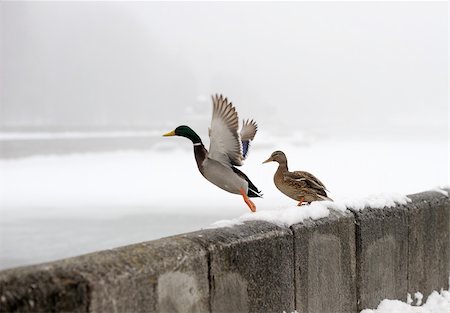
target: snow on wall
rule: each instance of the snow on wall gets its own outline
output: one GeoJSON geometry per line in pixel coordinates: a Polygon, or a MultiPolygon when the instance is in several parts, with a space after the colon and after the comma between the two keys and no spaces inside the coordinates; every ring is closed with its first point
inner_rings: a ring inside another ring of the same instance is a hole
{"type": "Polygon", "coordinates": [[[424,304],[422,304],[423,295],[419,292],[415,292],[414,296],[416,300],[414,304],[410,294],[408,294],[408,299],[405,303],[399,300],[394,300],[386,299],[382,300],[376,309],[365,309],[360,312],[363,313],[450,313],[450,292],[447,290],[441,290],[440,292],[434,291],[431,293],[424,304]]]}
{"type": "Polygon", "coordinates": [[[360,211],[366,208],[380,209],[386,207],[393,207],[397,205],[404,205],[411,201],[407,196],[393,193],[371,195],[370,196],[361,198],[350,198],[338,201],[327,201],[313,202],[309,205],[295,206],[277,210],[266,210],[253,213],[247,213],[236,218],[228,220],[221,220],[212,224],[209,228],[224,227],[229,227],[240,224],[246,221],[253,221],[258,220],[270,222],[282,226],[288,227],[294,224],[300,223],[307,219],[317,220],[328,216],[331,210],[335,210],[343,212],[348,209],[356,211],[360,211]]]}

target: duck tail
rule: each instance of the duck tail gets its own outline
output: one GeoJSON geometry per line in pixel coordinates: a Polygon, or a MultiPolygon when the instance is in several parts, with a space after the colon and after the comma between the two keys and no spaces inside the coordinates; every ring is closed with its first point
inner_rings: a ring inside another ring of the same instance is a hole
{"type": "Polygon", "coordinates": [[[320,194],[316,195],[322,200],[329,201],[334,201],[332,199],[327,196],[319,195],[320,194]]]}
{"type": "Polygon", "coordinates": [[[257,190],[253,190],[250,186],[249,184],[249,186],[247,194],[248,197],[258,197],[262,198],[263,195],[260,190],[259,192],[256,187],[252,184],[256,189],[257,190]]]}
{"type": "Polygon", "coordinates": [[[248,185],[248,189],[247,194],[248,197],[258,197],[262,198],[262,193],[251,181],[244,173],[235,167],[233,166],[232,168],[234,172],[247,181],[248,185]]]}
{"type": "Polygon", "coordinates": [[[263,195],[261,191],[251,182],[249,178],[245,176],[246,179],[248,183],[248,187],[247,196],[250,197],[258,197],[262,198],[263,195]]]}

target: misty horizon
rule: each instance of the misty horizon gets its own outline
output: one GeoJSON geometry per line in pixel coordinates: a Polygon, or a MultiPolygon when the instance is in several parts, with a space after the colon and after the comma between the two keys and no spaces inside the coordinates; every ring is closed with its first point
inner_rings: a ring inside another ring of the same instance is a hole
{"type": "Polygon", "coordinates": [[[0,128],[6,130],[81,130],[148,129],[189,124],[206,129],[211,113],[210,94],[223,93],[236,105],[242,117],[255,118],[265,129],[325,133],[385,133],[397,135],[419,131],[434,136],[445,132],[448,124],[447,101],[448,80],[447,75],[447,6],[445,2],[423,3],[392,2],[378,3],[367,2],[331,3],[318,2],[274,3],[209,3],[141,2],[135,3],[105,2],[1,2],[0,7],[0,67],[0,128]]]}

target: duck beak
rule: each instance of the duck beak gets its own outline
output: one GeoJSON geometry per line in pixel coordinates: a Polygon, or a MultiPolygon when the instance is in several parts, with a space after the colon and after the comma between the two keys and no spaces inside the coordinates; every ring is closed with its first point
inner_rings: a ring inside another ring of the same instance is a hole
{"type": "Polygon", "coordinates": [[[273,159],[271,158],[269,158],[263,162],[262,163],[262,164],[267,163],[273,161],[273,159]]]}
{"type": "Polygon", "coordinates": [[[175,136],[176,134],[175,135],[175,130],[174,130],[172,131],[171,131],[167,133],[163,134],[163,136],[175,136]]]}

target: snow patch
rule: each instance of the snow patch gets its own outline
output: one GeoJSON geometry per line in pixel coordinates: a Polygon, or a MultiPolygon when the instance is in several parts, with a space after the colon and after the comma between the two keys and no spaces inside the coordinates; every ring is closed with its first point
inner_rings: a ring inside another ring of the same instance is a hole
{"type": "Polygon", "coordinates": [[[242,224],[247,221],[266,221],[280,226],[289,227],[294,224],[301,223],[308,219],[317,220],[328,216],[331,210],[344,212],[348,209],[354,211],[361,211],[367,208],[379,209],[393,207],[397,205],[405,204],[412,201],[407,196],[396,194],[385,193],[385,194],[372,195],[363,198],[347,199],[339,201],[328,201],[312,202],[310,205],[296,206],[275,210],[265,210],[252,213],[248,213],[236,218],[228,220],[221,220],[212,224],[209,228],[228,227],[242,224]]]}
{"type": "Polygon", "coordinates": [[[412,304],[413,302],[412,298],[410,293],[407,294],[407,299],[406,303],[408,304],[412,304]]]}
{"type": "Polygon", "coordinates": [[[444,189],[445,188],[447,189],[450,188],[449,186],[447,186],[445,187],[436,187],[430,190],[433,191],[434,191],[442,194],[447,197],[449,197],[448,193],[449,192],[444,189]]]}
{"type": "Polygon", "coordinates": [[[416,305],[416,306],[420,306],[422,303],[423,298],[423,294],[419,292],[416,292],[414,295],[415,299],[417,300],[416,305]]]}
{"type": "Polygon", "coordinates": [[[378,309],[363,309],[360,313],[450,313],[450,291],[441,290],[441,292],[433,291],[429,296],[426,302],[422,305],[423,296],[420,292],[416,292],[413,296],[417,299],[416,306],[411,305],[413,301],[410,294],[408,294],[407,301],[406,303],[399,300],[392,300],[386,299],[381,301],[377,308],[378,309]]]}
{"type": "Polygon", "coordinates": [[[403,195],[396,193],[384,193],[380,194],[375,194],[362,198],[344,199],[343,201],[345,206],[353,211],[361,211],[367,208],[371,208],[376,209],[395,207],[397,205],[405,205],[412,200],[405,195],[403,195]]]}
{"type": "Polygon", "coordinates": [[[247,221],[266,221],[281,226],[289,227],[294,224],[300,223],[307,219],[317,220],[328,216],[330,212],[327,206],[333,203],[329,201],[325,201],[321,202],[314,202],[309,205],[297,206],[290,207],[278,210],[266,210],[253,213],[247,213],[237,218],[229,220],[221,220],[214,223],[209,228],[230,227],[235,225],[239,225],[247,221]]]}

